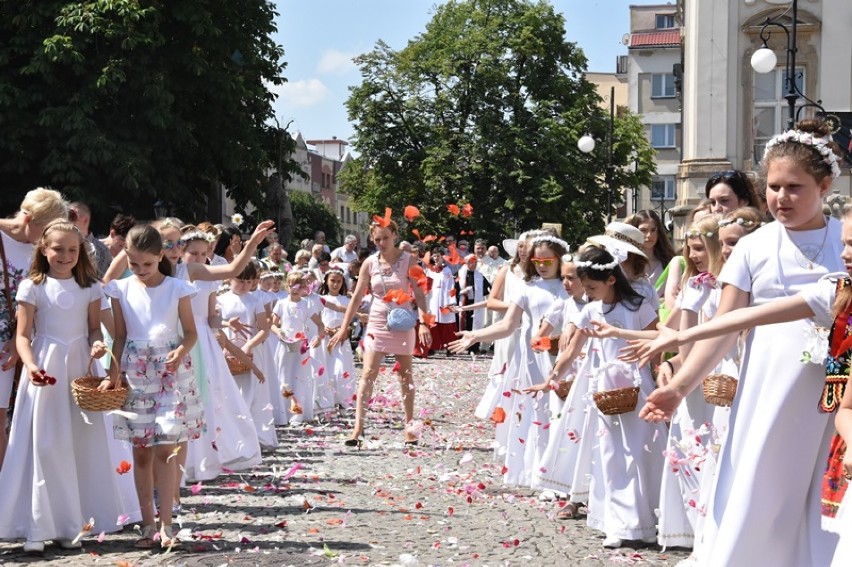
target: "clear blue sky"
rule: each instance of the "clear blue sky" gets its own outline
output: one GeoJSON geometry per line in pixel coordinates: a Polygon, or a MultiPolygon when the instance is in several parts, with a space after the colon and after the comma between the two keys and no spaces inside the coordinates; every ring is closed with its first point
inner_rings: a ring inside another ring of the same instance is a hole
{"type": "MultiPolygon", "coordinates": [[[[338,137],[345,140],[353,133],[344,104],[349,95],[348,86],[360,83],[360,73],[351,61],[352,56],[371,50],[379,38],[395,49],[402,49],[410,39],[423,32],[435,9],[436,0],[324,0],[319,2],[302,0],[275,0],[279,14],[277,40],[285,49],[287,84],[276,89],[280,96],[275,106],[278,119],[283,124],[292,121],[291,132],[300,131],[306,139],[338,137]]],[[[622,36],[629,31],[629,5],[662,4],[667,2],[644,0],[557,0],[552,2],[556,10],[564,15],[566,22],[566,38],[577,43],[584,51],[589,61],[589,71],[614,72],[616,56],[628,51],[621,43],[622,36]]]]}

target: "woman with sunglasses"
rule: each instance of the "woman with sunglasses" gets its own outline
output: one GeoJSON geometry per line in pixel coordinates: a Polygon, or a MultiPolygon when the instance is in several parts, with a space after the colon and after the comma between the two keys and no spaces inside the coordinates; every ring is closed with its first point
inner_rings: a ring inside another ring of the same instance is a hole
{"type": "Polygon", "coordinates": [[[710,176],[705,186],[705,196],[710,200],[711,212],[715,214],[726,214],[736,209],[744,207],[752,207],[760,209],[760,204],[753,184],[749,177],[743,172],[738,170],[732,170],[710,176]]]}
{"type": "MultiPolygon", "coordinates": [[[[448,345],[451,352],[462,353],[475,343],[492,341],[509,336],[516,328],[521,327],[520,338],[515,355],[509,361],[504,375],[511,378],[506,391],[517,392],[544,382],[553,365],[547,347],[532,344],[532,335],[556,299],[567,299],[568,295],[561,283],[561,259],[568,251],[568,244],[555,236],[543,235],[528,240],[530,255],[524,276],[525,284],[508,298],[509,306],[503,319],[494,325],[475,331],[464,331],[459,334],[460,338],[448,345]]],[[[533,399],[526,395],[513,393],[509,398],[503,397],[492,418],[496,423],[497,455],[504,463],[504,484],[531,487],[547,443],[548,432],[537,425],[550,422],[548,397],[533,399]]]]}

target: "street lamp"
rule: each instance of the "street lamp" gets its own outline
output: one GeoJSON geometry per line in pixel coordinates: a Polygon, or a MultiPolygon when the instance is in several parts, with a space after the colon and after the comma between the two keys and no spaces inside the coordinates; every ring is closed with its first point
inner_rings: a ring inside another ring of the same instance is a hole
{"type": "Polygon", "coordinates": [[[820,101],[813,101],[802,93],[796,82],[797,25],[798,0],[792,0],[792,21],[790,29],[778,20],[786,11],[772,18],[767,17],[758,35],[764,44],[754,52],[751,58],[751,65],[754,71],[761,74],[769,73],[776,67],[777,61],[776,55],[768,46],[768,42],[771,36],[770,27],[777,27],[784,31],[787,37],[786,58],[786,93],[784,97],[787,101],[788,107],[787,129],[792,130],[795,126],[799,112],[806,107],[814,107],[825,113],[820,101]],[[802,97],[807,103],[799,106],[797,111],[797,102],[802,97]]]}
{"type": "MultiPolygon", "coordinates": [[[[605,173],[605,184],[607,188],[607,223],[609,224],[612,220],[613,184],[613,165],[612,160],[614,120],[615,116],[615,87],[611,87],[610,98],[610,113],[607,137],[607,163],[605,173]]],[[[580,151],[587,154],[591,153],[595,148],[596,144],[594,139],[590,134],[586,134],[577,141],[577,146],[580,151]]]]}

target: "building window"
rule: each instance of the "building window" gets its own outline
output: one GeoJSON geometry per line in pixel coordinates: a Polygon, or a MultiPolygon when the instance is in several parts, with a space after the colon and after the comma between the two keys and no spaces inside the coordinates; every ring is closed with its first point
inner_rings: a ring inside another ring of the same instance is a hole
{"type": "MultiPolygon", "coordinates": [[[[788,103],[784,96],[787,89],[787,73],[785,69],[777,68],[769,73],[763,74],[754,73],[754,89],[753,146],[755,163],[762,161],[765,145],[774,135],[785,130],[789,113],[788,103]]],[[[805,68],[797,68],[796,75],[796,85],[800,92],[804,92],[805,76],[805,68]]],[[[804,100],[800,98],[796,104],[804,104],[804,100]]],[[[799,118],[804,118],[807,112],[803,111],[799,118]]]]}
{"type": "Polygon", "coordinates": [[[670,29],[676,27],[675,14],[656,14],[656,29],[670,29]]]}
{"type": "Polygon", "coordinates": [[[674,74],[652,74],[652,98],[671,98],[676,96],[674,74]]]}
{"type": "Polygon", "coordinates": [[[342,204],[340,207],[340,218],[341,222],[348,222],[346,221],[345,220],[345,208],[342,204]]]}
{"type": "Polygon", "coordinates": [[[651,193],[651,201],[670,200],[675,200],[675,180],[674,176],[661,176],[652,178],[651,193]]]}
{"type": "Polygon", "coordinates": [[[675,124],[656,124],[651,126],[651,145],[655,148],[672,148],[676,147],[675,136],[675,124]]]}

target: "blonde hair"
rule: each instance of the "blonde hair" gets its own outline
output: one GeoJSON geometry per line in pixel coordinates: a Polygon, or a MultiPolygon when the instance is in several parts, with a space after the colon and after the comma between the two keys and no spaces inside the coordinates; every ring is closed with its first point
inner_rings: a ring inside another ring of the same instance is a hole
{"type": "Polygon", "coordinates": [[[693,239],[700,239],[708,253],[708,271],[715,276],[719,276],[724,260],[722,254],[722,249],[718,233],[718,225],[721,215],[715,214],[710,214],[693,223],[685,235],[683,253],[686,264],[682,281],[684,285],[690,277],[698,275],[698,269],[689,257],[688,240],[693,239]]]}
{"type": "Polygon", "coordinates": [[[31,217],[31,221],[40,224],[46,225],[53,221],[58,219],[67,220],[69,207],[69,203],[65,200],[59,192],[51,189],[43,188],[38,188],[30,191],[26,194],[20,206],[20,210],[31,217]]]}
{"type": "Polygon", "coordinates": [[[291,271],[287,276],[285,285],[287,290],[289,290],[295,285],[300,285],[304,281],[304,277],[300,272],[296,271],[291,271]]]}
{"type": "Polygon", "coordinates": [[[49,243],[49,236],[53,233],[60,232],[76,234],[78,240],[79,247],[78,254],[78,260],[72,270],[73,277],[78,285],[83,288],[89,287],[98,281],[97,274],[92,262],[88,249],[89,244],[75,224],[63,219],[56,219],[47,225],[36,246],[28,276],[35,284],[40,285],[46,280],[50,267],[46,257],[44,253],[49,243]]]}

